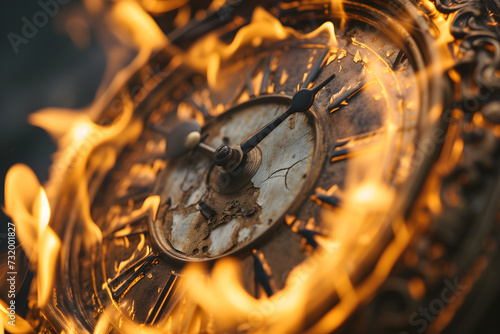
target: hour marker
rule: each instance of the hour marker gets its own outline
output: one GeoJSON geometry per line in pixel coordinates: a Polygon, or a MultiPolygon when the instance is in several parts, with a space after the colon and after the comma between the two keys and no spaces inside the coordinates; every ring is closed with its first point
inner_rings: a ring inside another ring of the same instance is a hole
{"type": "Polygon", "coordinates": [[[96,312],[91,316],[95,319],[101,314],[103,310],[102,308],[98,308],[96,312]]]}
{"type": "Polygon", "coordinates": [[[288,72],[284,69],[283,69],[280,79],[280,85],[284,85],[286,82],[289,76],[288,72]]]}
{"type": "Polygon", "coordinates": [[[306,224],[299,220],[294,221],[292,228],[291,227],[292,232],[296,233],[302,237],[303,243],[303,247],[309,245],[312,249],[316,249],[318,245],[316,238],[318,236],[323,236],[323,234],[315,229],[315,220],[311,217],[306,224]]]}
{"type": "Polygon", "coordinates": [[[330,160],[332,163],[338,161],[343,160],[349,158],[353,156],[372,151],[378,148],[374,143],[381,131],[379,130],[374,131],[358,135],[348,138],[337,141],[333,147],[333,152],[330,160]]]}
{"type": "Polygon", "coordinates": [[[318,245],[318,244],[315,239],[315,238],[317,235],[321,235],[321,233],[316,231],[304,228],[302,229],[297,229],[297,233],[303,237],[306,241],[306,243],[312,247],[314,249],[316,249],[318,245]]]}
{"type": "Polygon", "coordinates": [[[259,287],[260,286],[263,288],[268,297],[273,296],[273,290],[271,286],[271,277],[265,267],[268,267],[265,263],[264,257],[263,253],[253,249],[252,253],[254,261],[254,275],[255,289],[256,297],[258,297],[259,287]]]}
{"type": "Polygon", "coordinates": [[[401,50],[400,50],[397,55],[395,60],[392,66],[392,70],[396,70],[402,63],[406,58],[406,54],[401,50]]]}
{"type": "Polygon", "coordinates": [[[108,287],[110,288],[112,295],[114,299],[118,299],[124,294],[130,290],[139,280],[143,278],[146,271],[152,266],[156,263],[158,258],[156,254],[151,254],[134,263],[128,268],[118,275],[112,279],[108,279],[108,287]]]}
{"type": "Polygon", "coordinates": [[[338,97],[329,105],[328,104],[327,110],[331,113],[335,111],[345,102],[351,98],[360,91],[373,82],[368,82],[370,83],[365,84],[364,79],[359,82],[353,87],[349,89],[343,93],[338,97]]]}
{"type": "Polygon", "coordinates": [[[159,318],[162,314],[166,314],[168,309],[172,307],[172,302],[173,296],[179,284],[181,278],[179,275],[172,273],[167,280],[153,307],[150,310],[147,318],[146,323],[151,325],[155,323],[159,318]]]}
{"type": "Polygon", "coordinates": [[[341,203],[341,198],[338,194],[338,186],[339,185],[335,184],[327,191],[320,187],[316,189],[316,193],[311,196],[311,200],[315,201],[319,205],[336,208],[340,207],[341,203]]]}
{"type": "Polygon", "coordinates": [[[329,52],[329,48],[325,48],[318,58],[318,59],[307,76],[302,86],[304,88],[308,88],[309,84],[316,80],[316,79],[320,72],[325,59],[329,52]]]}
{"type": "Polygon", "coordinates": [[[251,74],[249,70],[247,68],[246,75],[246,86],[248,93],[249,97],[251,98],[255,97],[255,95],[252,86],[251,78],[251,74]]]}
{"type": "Polygon", "coordinates": [[[312,196],[312,199],[316,202],[321,204],[325,204],[332,207],[339,207],[341,200],[338,196],[332,195],[320,194],[316,194],[312,196]]]}
{"type": "Polygon", "coordinates": [[[268,61],[263,73],[260,89],[259,94],[259,96],[264,94],[267,93],[268,89],[268,86],[269,78],[272,72],[273,55],[268,58],[268,61]]]}

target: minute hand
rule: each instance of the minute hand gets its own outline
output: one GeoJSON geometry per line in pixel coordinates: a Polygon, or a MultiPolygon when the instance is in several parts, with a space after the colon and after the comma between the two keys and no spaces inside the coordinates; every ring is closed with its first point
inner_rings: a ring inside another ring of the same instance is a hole
{"type": "Polygon", "coordinates": [[[291,103],[287,110],[266,125],[246,139],[240,144],[240,148],[245,155],[258,145],[261,141],[292,114],[298,112],[306,112],[312,105],[316,94],[326,85],[335,78],[335,74],[333,74],[315,87],[311,89],[303,88],[298,91],[293,95],[291,103]]]}

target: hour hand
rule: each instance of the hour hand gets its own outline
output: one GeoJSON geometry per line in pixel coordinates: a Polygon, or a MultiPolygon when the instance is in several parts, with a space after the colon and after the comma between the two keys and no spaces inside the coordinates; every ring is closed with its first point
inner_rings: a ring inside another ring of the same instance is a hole
{"type": "Polygon", "coordinates": [[[258,145],[263,139],[285,120],[294,112],[291,105],[287,110],[266,125],[262,128],[247,138],[240,144],[240,148],[244,156],[245,155],[258,145]]]}

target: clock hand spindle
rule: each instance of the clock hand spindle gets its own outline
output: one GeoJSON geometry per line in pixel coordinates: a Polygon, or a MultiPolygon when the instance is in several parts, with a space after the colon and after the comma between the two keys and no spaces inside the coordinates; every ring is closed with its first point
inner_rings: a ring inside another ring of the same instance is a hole
{"type": "Polygon", "coordinates": [[[180,124],[171,131],[168,131],[160,125],[154,124],[151,125],[151,129],[164,135],[167,139],[166,150],[166,154],[168,158],[174,158],[179,157],[194,149],[196,149],[210,157],[214,156],[216,149],[202,141],[201,134],[201,127],[197,121],[187,121],[180,124]]]}
{"type": "Polygon", "coordinates": [[[303,88],[295,93],[292,98],[291,104],[287,110],[266,125],[258,131],[247,138],[240,144],[240,148],[244,155],[245,155],[258,145],[261,141],[292,114],[298,112],[306,112],[312,105],[315,97],[319,91],[335,78],[335,74],[333,74],[320,83],[315,87],[311,89],[303,88]]]}

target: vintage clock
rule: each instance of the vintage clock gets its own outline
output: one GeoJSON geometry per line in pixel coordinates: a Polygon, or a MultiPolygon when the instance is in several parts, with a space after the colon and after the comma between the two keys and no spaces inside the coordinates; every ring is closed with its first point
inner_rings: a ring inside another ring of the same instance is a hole
{"type": "MultiPolygon", "coordinates": [[[[171,44],[155,53],[117,92],[94,120],[97,125],[81,178],[88,180],[89,215],[78,215],[79,191],[61,185],[74,183],[74,167],[60,175],[60,188],[52,194],[54,210],[50,224],[62,239],[52,297],[32,322],[46,332],[132,332],[212,333],[371,332],[440,330],[448,326],[457,330],[469,323],[458,316],[468,310],[477,317],[474,307],[484,295],[480,282],[500,275],[488,264],[497,254],[498,228],[494,220],[498,210],[499,78],[497,7],[495,2],[364,1],[296,1],[228,2],[208,10],[181,27],[166,32],[171,44]],[[442,290],[451,284],[454,288],[441,300],[442,290]],[[430,314],[418,313],[426,306],[430,314]]],[[[167,31],[168,21],[160,16],[157,20],[167,31]]]]}

